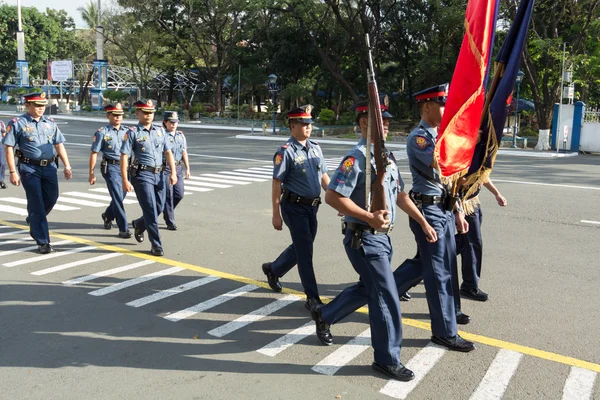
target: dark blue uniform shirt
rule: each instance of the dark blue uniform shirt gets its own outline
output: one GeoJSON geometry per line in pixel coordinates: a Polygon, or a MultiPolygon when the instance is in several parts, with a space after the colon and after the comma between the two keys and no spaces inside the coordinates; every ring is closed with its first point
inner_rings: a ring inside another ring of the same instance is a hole
{"type": "Polygon", "coordinates": [[[163,153],[167,150],[172,150],[171,142],[168,140],[167,135],[163,128],[153,124],[149,130],[139,124],[129,128],[124,137],[121,149],[121,154],[131,155],[132,153],[140,164],[152,167],[158,167],[162,166],[163,160],[163,153]]]}
{"type": "Polygon", "coordinates": [[[407,151],[409,162],[409,167],[413,178],[412,191],[427,195],[443,195],[442,189],[417,172],[416,169],[426,176],[435,180],[440,183],[439,173],[436,168],[431,167],[434,157],[434,153],[437,136],[437,132],[428,124],[425,121],[421,120],[419,125],[410,133],[407,139],[407,151]]]}
{"type": "Polygon", "coordinates": [[[98,130],[94,135],[91,151],[98,153],[102,152],[104,158],[111,160],[120,160],[120,151],[126,132],[127,134],[128,129],[122,126],[118,130],[110,124],[98,129],[98,130]]]}
{"type": "Polygon", "coordinates": [[[19,117],[14,118],[10,121],[7,127],[7,132],[3,140],[3,144],[14,147],[18,147],[24,157],[37,160],[44,159],[50,159],[55,155],[54,146],[65,142],[65,138],[58,128],[53,119],[45,116],[40,117],[39,121],[35,121],[30,114],[25,114],[19,117]]]}

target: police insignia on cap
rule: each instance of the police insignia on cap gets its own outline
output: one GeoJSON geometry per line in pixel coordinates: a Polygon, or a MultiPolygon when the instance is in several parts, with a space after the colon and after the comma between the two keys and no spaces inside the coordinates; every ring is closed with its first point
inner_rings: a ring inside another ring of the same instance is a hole
{"type": "Polygon", "coordinates": [[[41,98],[46,98],[46,93],[44,92],[43,91],[40,95],[41,98]]]}
{"type": "Polygon", "coordinates": [[[147,106],[152,107],[153,107],[153,105],[152,100],[148,99],[146,103],[147,106]]]}
{"type": "Polygon", "coordinates": [[[173,112],[172,114],[172,118],[176,119],[178,118],[178,114],[177,112],[173,112]]]}
{"type": "Polygon", "coordinates": [[[115,106],[116,109],[120,110],[122,109],[122,105],[119,103],[118,102],[115,106]]]}
{"type": "Polygon", "coordinates": [[[389,96],[387,95],[383,95],[382,98],[382,102],[381,102],[384,106],[389,107],[389,96]]]}

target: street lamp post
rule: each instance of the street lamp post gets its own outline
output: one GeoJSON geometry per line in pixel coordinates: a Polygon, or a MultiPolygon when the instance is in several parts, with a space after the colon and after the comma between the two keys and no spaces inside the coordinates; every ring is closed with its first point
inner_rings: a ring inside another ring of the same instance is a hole
{"type": "Polygon", "coordinates": [[[516,77],[517,91],[517,93],[515,105],[515,118],[513,130],[513,139],[512,148],[517,148],[516,141],[517,129],[518,113],[520,89],[520,85],[523,79],[524,75],[524,73],[520,70],[519,70],[516,77]]]}
{"type": "Polygon", "coordinates": [[[272,117],[273,135],[276,135],[276,116],[275,99],[276,85],[277,79],[278,77],[274,74],[272,74],[268,76],[268,79],[269,89],[272,93],[272,104],[273,108],[272,117]]]}

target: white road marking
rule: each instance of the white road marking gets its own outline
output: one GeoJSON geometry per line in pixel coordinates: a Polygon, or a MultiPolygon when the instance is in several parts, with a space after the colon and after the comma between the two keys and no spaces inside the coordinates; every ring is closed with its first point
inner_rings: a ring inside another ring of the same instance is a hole
{"type": "MultiPolygon", "coordinates": [[[[25,199],[10,197],[6,197],[8,198],[0,198],[0,201],[4,201],[12,203],[17,204],[27,205],[27,200],[25,199]]],[[[52,208],[55,210],[62,211],[71,211],[78,210],[81,208],[76,207],[66,206],[58,204],[54,204],[56,205],[52,208]]]]}
{"type": "Polygon", "coordinates": [[[60,265],[38,271],[32,272],[32,275],[40,276],[74,267],[91,263],[105,260],[117,257],[123,255],[120,253],[111,253],[107,254],[101,255],[98,256],[60,265]]]}
{"type": "Polygon", "coordinates": [[[233,186],[229,185],[212,183],[196,181],[187,181],[185,184],[186,188],[188,189],[196,187],[219,188],[230,188],[233,186]]]}
{"type": "Polygon", "coordinates": [[[484,377],[469,400],[501,400],[511,379],[518,367],[523,354],[515,351],[504,349],[500,349],[487,371],[484,377]]]}
{"type": "Polygon", "coordinates": [[[221,326],[217,327],[207,333],[216,337],[222,337],[254,322],[258,321],[288,305],[300,299],[300,297],[296,295],[287,295],[287,296],[272,302],[264,306],[221,326]]]}
{"type": "Polygon", "coordinates": [[[593,224],[600,225],[600,221],[583,220],[579,221],[582,223],[593,224]]]}
{"type": "MultiPolygon", "coordinates": [[[[109,194],[109,190],[107,188],[99,187],[101,188],[97,188],[87,189],[90,191],[96,192],[109,194]]],[[[130,197],[133,199],[137,199],[135,192],[127,192],[126,194],[126,198],[129,197],[130,197]]]]}
{"type": "Polygon", "coordinates": [[[187,185],[184,190],[188,190],[194,192],[209,192],[215,190],[210,188],[195,187],[187,185]]]}
{"type": "Polygon", "coordinates": [[[253,159],[241,158],[232,157],[218,156],[205,155],[188,153],[189,156],[202,157],[210,158],[223,159],[233,160],[248,161],[252,161],[264,163],[269,161],[253,159]]]}
{"type": "Polygon", "coordinates": [[[194,315],[224,303],[230,300],[243,295],[251,291],[258,289],[258,287],[253,285],[246,285],[203,302],[185,309],[166,316],[164,318],[171,321],[176,322],[180,320],[188,318],[194,315]]]}
{"type": "MultiPolygon", "coordinates": [[[[32,250],[37,250],[38,246],[34,245],[35,246],[29,246],[17,249],[0,252],[0,257],[4,257],[9,255],[21,253],[32,250]]],[[[54,246],[70,243],[72,242],[68,240],[63,240],[65,241],[61,241],[53,243],[51,244],[54,246]]]]}
{"type": "Polygon", "coordinates": [[[493,179],[494,183],[495,182],[513,183],[518,184],[534,185],[545,186],[557,187],[570,188],[590,190],[600,190],[600,187],[581,186],[573,185],[555,184],[535,182],[520,181],[510,180],[497,179],[493,179]]]}
{"type": "Polygon", "coordinates": [[[138,284],[142,283],[178,272],[185,270],[184,268],[178,267],[171,267],[171,268],[159,271],[146,275],[117,283],[107,287],[90,292],[89,294],[95,296],[101,296],[121,290],[138,284]]]}
{"type": "Polygon", "coordinates": [[[258,170],[258,171],[250,169],[236,169],[233,171],[237,172],[249,174],[251,175],[254,174],[254,176],[261,176],[265,177],[265,176],[269,177],[272,176],[272,172],[258,170]]]}
{"type": "Polygon", "coordinates": [[[315,323],[311,321],[292,331],[257,350],[258,353],[273,357],[312,334],[315,333],[315,323]]]}
{"type": "Polygon", "coordinates": [[[563,393],[562,400],[588,400],[592,398],[595,380],[597,376],[596,372],[576,367],[572,367],[563,389],[563,393]]]}
{"type": "Polygon", "coordinates": [[[0,229],[7,229],[12,227],[5,225],[0,225],[0,229]]]}
{"type": "Polygon", "coordinates": [[[344,345],[340,347],[317,364],[311,368],[312,370],[319,373],[332,376],[341,368],[370,347],[371,343],[370,329],[367,329],[344,345]]]}
{"type": "Polygon", "coordinates": [[[191,180],[198,181],[214,182],[219,183],[229,184],[246,185],[251,184],[251,182],[235,180],[219,179],[207,177],[190,177],[191,180]]]}
{"type": "Polygon", "coordinates": [[[67,198],[60,196],[58,199],[58,201],[85,206],[96,207],[101,207],[105,208],[110,204],[108,203],[99,203],[80,199],[68,198],[67,198]]]}
{"type": "Polygon", "coordinates": [[[87,246],[85,247],[80,247],[66,250],[62,251],[56,251],[53,253],[48,254],[44,254],[39,256],[25,259],[3,264],[6,267],[13,267],[45,260],[50,259],[66,256],[72,254],[83,252],[95,249],[97,248],[93,246],[87,246]]]}
{"type": "MultiPolygon", "coordinates": [[[[229,171],[222,171],[218,173],[224,175],[229,175],[233,176],[237,179],[241,179],[248,180],[256,182],[265,182],[269,180],[269,179],[262,178],[258,178],[256,175],[229,171]]],[[[206,175],[215,176],[214,174],[204,174],[206,175]]]]}
{"type": "Polygon", "coordinates": [[[7,232],[0,233],[0,237],[15,235],[19,235],[21,234],[28,233],[28,231],[24,230],[19,230],[15,231],[7,232]]]}
{"type": "Polygon", "coordinates": [[[421,381],[442,357],[446,351],[445,349],[436,345],[429,344],[417,353],[405,366],[414,372],[415,378],[408,382],[402,382],[394,380],[389,380],[385,386],[380,391],[380,393],[399,399],[406,399],[411,392],[421,381]]]}
{"type": "Polygon", "coordinates": [[[164,299],[207,284],[220,279],[219,277],[213,276],[206,277],[189,282],[182,285],[179,285],[170,289],[160,291],[151,295],[143,297],[139,299],[126,303],[126,305],[134,307],[141,307],[154,302],[164,299]]]}
{"type": "Polygon", "coordinates": [[[5,245],[11,244],[15,244],[24,243],[28,241],[32,241],[34,239],[30,237],[27,237],[22,239],[17,239],[5,241],[0,242],[0,246],[5,245]]]}
{"type": "Polygon", "coordinates": [[[262,171],[270,173],[272,173],[273,167],[251,167],[247,169],[258,171],[262,171]]]}
{"type": "Polygon", "coordinates": [[[137,262],[132,264],[103,271],[73,279],[62,282],[63,284],[68,285],[77,285],[77,284],[97,279],[103,277],[114,275],[123,272],[147,265],[154,264],[154,261],[148,260],[137,262]]]}
{"type": "Polygon", "coordinates": [[[4,212],[23,216],[27,216],[29,212],[25,209],[17,207],[5,205],[0,205],[0,212],[4,212]]]}
{"type": "MultiPolygon", "coordinates": [[[[88,193],[80,192],[76,192],[72,191],[74,192],[67,192],[62,194],[65,195],[76,197],[88,198],[88,199],[104,201],[111,202],[112,200],[113,199],[109,196],[97,195],[88,193]]],[[[137,200],[123,199],[124,204],[138,204],[137,200]]]]}

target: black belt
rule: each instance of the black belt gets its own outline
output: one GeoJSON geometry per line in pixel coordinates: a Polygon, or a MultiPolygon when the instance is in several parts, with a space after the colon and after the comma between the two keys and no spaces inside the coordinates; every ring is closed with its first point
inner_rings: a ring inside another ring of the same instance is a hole
{"type": "Polygon", "coordinates": [[[374,234],[389,234],[393,229],[394,224],[389,224],[388,228],[384,228],[377,230],[367,225],[362,224],[358,223],[348,222],[342,222],[342,233],[345,234],[347,229],[353,232],[357,231],[362,232],[368,232],[374,234]]]}
{"type": "Polygon", "coordinates": [[[56,157],[55,156],[50,159],[31,159],[21,155],[19,156],[18,157],[19,161],[23,163],[37,165],[44,167],[49,165],[55,162],[56,161],[56,157]]]}
{"type": "Polygon", "coordinates": [[[446,196],[426,195],[423,194],[410,191],[409,194],[411,198],[414,202],[416,202],[427,205],[439,204],[443,204],[446,200],[446,196]]]}
{"type": "Polygon", "coordinates": [[[181,160],[174,162],[175,167],[176,166],[179,166],[183,164],[183,160],[181,160]]]}
{"type": "MultiPolygon", "coordinates": [[[[179,166],[183,164],[183,160],[178,160],[180,161],[174,161],[174,165],[177,166],[179,166]]],[[[164,168],[162,169],[166,169],[168,168],[168,164],[164,163],[163,163],[162,167],[164,168]]]]}
{"type": "Polygon", "coordinates": [[[321,204],[321,197],[312,198],[302,197],[288,190],[284,190],[282,193],[282,199],[288,202],[293,203],[297,203],[314,206],[317,206],[321,204]]]}
{"type": "Polygon", "coordinates": [[[117,164],[116,165],[120,164],[120,160],[112,160],[104,158],[102,161],[102,163],[104,163],[113,165],[117,164]]]}
{"type": "Polygon", "coordinates": [[[157,167],[140,164],[137,166],[137,170],[140,171],[150,171],[156,174],[157,173],[159,173],[163,171],[163,166],[159,166],[157,167]]]}

